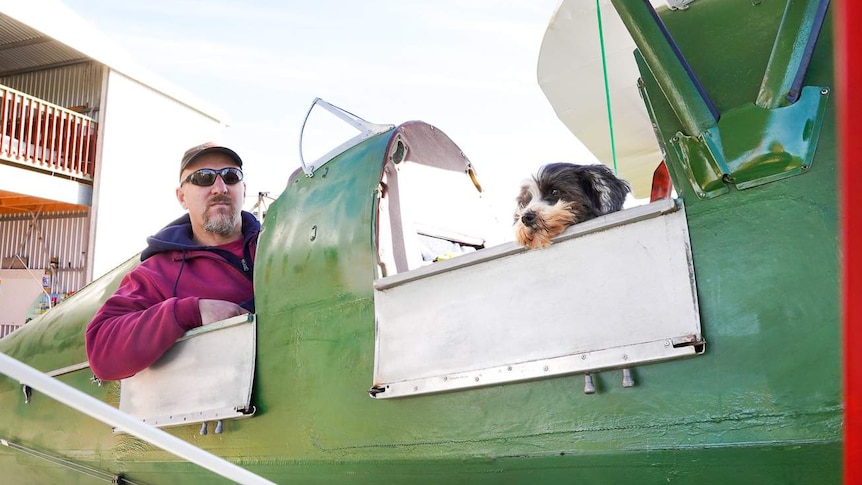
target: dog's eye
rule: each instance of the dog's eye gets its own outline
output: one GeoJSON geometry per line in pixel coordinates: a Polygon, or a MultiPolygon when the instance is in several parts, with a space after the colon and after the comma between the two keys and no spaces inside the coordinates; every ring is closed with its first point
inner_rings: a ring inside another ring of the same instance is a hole
{"type": "Polygon", "coordinates": [[[559,199],[561,194],[559,189],[552,189],[550,193],[551,197],[555,199],[559,199]]]}

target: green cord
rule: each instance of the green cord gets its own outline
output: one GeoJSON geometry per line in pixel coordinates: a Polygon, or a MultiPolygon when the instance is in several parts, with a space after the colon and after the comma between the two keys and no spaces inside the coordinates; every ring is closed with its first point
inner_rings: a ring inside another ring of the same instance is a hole
{"type": "Polygon", "coordinates": [[[613,123],[611,109],[611,104],[609,88],[607,70],[605,51],[603,36],[601,13],[601,9],[599,4],[599,0],[596,0],[596,6],[598,25],[599,38],[600,42],[602,63],[607,109],[610,139],[614,173],[617,173],[617,160],[616,156],[613,123]]]}

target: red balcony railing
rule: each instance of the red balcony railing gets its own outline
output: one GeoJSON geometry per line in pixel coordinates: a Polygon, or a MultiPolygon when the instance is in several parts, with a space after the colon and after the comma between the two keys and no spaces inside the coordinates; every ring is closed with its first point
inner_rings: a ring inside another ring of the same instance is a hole
{"type": "Polygon", "coordinates": [[[0,149],[0,158],[14,162],[29,165],[38,169],[85,180],[92,180],[95,166],[95,154],[97,123],[93,119],[65,108],[44,101],[4,86],[0,85],[0,134],[2,138],[0,149]]]}

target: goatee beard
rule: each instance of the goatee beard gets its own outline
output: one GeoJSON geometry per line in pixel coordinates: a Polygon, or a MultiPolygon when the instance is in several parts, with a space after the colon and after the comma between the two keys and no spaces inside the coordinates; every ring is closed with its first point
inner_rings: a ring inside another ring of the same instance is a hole
{"type": "Polygon", "coordinates": [[[211,206],[206,209],[203,215],[204,229],[208,232],[222,236],[228,236],[234,229],[238,220],[238,213],[234,212],[232,202],[228,197],[215,197],[210,201],[210,205],[223,202],[229,204],[229,208],[217,207],[216,214],[211,217],[208,212],[211,206]],[[226,213],[222,209],[230,212],[226,213]]]}
{"type": "Polygon", "coordinates": [[[213,217],[205,216],[204,225],[205,230],[211,233],[222,236],[227,236],[233,231],[237,221],[236,215],[232,215],[219,213],[213,217]]]}

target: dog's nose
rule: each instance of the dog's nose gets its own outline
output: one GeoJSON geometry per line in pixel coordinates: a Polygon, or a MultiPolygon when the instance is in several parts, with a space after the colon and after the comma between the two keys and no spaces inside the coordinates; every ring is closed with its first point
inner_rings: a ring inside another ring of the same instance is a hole
{"type": "Polygon", "coordinates": [[[534,212],[530,211],[525,211],[521,217],[521,222],[526,225],[530,226],[534,224],[536,220],[536,215],[534,212]]]}

